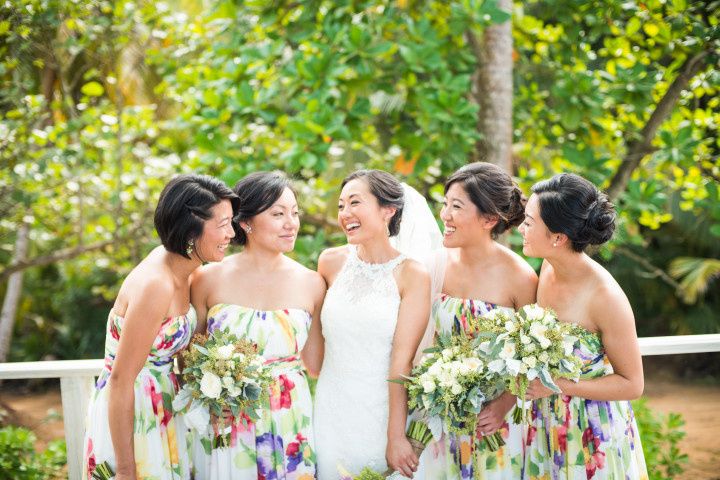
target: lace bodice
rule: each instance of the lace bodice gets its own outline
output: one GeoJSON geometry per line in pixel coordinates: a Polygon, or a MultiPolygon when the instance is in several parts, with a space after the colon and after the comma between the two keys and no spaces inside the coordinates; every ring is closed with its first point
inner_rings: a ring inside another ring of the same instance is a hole
{"type": "Polygon", "coordinates": [[[315,419],[315,431],[317,440],[318,472],[320,480],[338,478],[338,464],[356,475],[366,465],[378,471],[384,471],[388,413],[388,378],[391,350],[401,298],[392,271],[407,258],[401,255],[384,264],[370,264],[359,259],[355,246],[348,245],[349,254],[345,264],[327,293],[321,315],[322,330],[325,341],[325,355],[316,390],[315,419]]]}

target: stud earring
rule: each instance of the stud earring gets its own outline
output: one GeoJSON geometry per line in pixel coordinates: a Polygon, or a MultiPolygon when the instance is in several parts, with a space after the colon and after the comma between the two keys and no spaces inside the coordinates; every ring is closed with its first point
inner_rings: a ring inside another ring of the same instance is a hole
{"type": "Polygon", "coordinates": [[[192,240],[190,240],[186,249],[186,253],[188,257],[191,256],[192,253],[194,248],[194,241],[192,240]]]}
{"type": "Polygon", "coordinates": [[[554,242],[553,245],[553,247],[557,247],[557,242],[554,242]]]}
{"type": "Polygon", "coordinates": [[[252,227],[248,225],[246,229],[245,230],[247,234],[251,234],[252,232],[252,227]]]}

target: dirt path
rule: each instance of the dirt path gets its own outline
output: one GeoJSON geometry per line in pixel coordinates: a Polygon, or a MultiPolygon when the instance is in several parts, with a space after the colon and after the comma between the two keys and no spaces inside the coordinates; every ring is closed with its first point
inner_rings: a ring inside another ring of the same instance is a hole
{"type": "MultiPolygon", "coordinates": [[[[675,480],[720,480],[720,385],[706,386],[680,383],[675,381],[647,380],[645,393],[652,408],[663,413],[674,412],[681,413],[686,423],[685,430],[687,434],[681,445],[681,449],[690,456],[684,473],[675,480]]],[[[41,394],[23,395],[15,393],[0,393],[0,401],[13,409],[17,423],[33,430],[39,438],[38,448],[44,448],[49,440],[64,437],[62,417],[52,412],[62,413],[59,388],[41,394]]]]}
{"type": "Polygon", "coordinates": [[[28,395],[13,393],[0,393],[0,403],[13,409],[9,413],[10,423],[28,428],[34,432],[38,439],[37,449],[44,449],[49,441],[65,437],[62,415],[62,405],[59,387],[48,390],[44,393],[35,393],[28,395]]]}
{"type": "Polygon", "coordinates": [[[652,409],[663,413],[676,412],[682,414],[686,423],[685,427],[686,435],[680,446],[681,450],[689,455],[689,462],[683,474],[677,477],[678,480],[720,480],[720,386],[687,385],[669,381],[650,381],[646,383],[645,394],[652,409]]]}

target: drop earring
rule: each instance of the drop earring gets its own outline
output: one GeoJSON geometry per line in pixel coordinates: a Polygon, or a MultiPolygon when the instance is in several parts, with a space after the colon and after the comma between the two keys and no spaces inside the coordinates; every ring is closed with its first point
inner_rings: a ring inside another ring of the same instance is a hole
{"type": "Polygon", "coordinates": [[[190,240],[186,249],[186,253],[188,257],[192,255],[194,247],[194,240],[190,240]]]}

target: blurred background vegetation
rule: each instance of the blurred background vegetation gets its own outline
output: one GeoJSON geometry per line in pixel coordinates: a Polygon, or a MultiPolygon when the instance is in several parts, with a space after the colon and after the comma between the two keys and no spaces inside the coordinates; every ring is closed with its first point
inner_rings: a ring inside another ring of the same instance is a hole
{"type": "MultiPolygon", "coordinates": [[[[340,179],[352,170],[366,166],[390,170],[419,189],[432,201],[441,200],[443,179],[462,164],[479,159],[492,159],[498,144],[485,122],[505,121],[511,141],[501,159],[527,192],[534,182],[562,171],[577,172],[609,191],[621,214],[617,237],[598,253],[631,298],[641,336],[719,332],[720,328],[720,147],[718,133],[720,95],[718,1],[662,0],[531,0],[514,3],[508,38],[499,40],[488,33],[511,17],[497,0],[387,0],[159,1],[11,0],[0,4],[0,294],[5,299],[0,327],[0,362],[102,357],[105,319],[121,279],[157,242],[150,219],[161,187],[174,173],[194,171],[218,176],[231,185],[248,172],[264,169],[282,169],[297,180],[304,215],[295,257],[312,268],[322,248],[342,241],[334,221],[340,179]],[[508,53],[494,66],[508,71],[507,81],[492,85],[482,71],[504,47],[508,53]],[[512,118],[496,119],[492,102],[511,101],[512,118]]],[[[718,367],[706,356],[690,357],[692,369],[718,375],[718,367]]],[[[507,240],[517,248],[517,232],[507,240]]]]}

